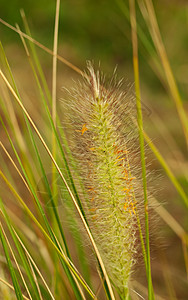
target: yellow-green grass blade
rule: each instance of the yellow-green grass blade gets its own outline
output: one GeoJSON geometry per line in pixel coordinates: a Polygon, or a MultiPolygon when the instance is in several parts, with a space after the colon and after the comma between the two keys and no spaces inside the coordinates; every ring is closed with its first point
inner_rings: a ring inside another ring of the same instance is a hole
{"type": "MultiPolygon", "coordinates": [[[[53,120],[46,102],[45,99],[42,88],[38,79],[37,74],[34,69],[34,67],[32,64],[32,69],[34,73],[36,81],[37,81],[37,85],[40,91],[40,94],[42,98],[43,102],[43,104],[47,113],[53,132],[55,135],[63,160],[64,161],[68,176],[68,177],[70,180],[70,184],[71,184],[76,197],[81,210],[84,215],[84,209],[83,211],[82,205],[73,180],[70,169],[68,165],[67,161],[62,145],[62,143],[59,138],[53,120]]],[[[58,115],[57,114],[57,119],[59,127],[60,127],[61,137],[66,150],[69,156],[70,154],[71,156],[71,152],[70,150],[67,142],[62,128],[60,119],[58,115]]],[[[37,67],[39,67],[40,62],[38,58],[35,63],[37,62],[37,67]]],[[[43,84],[45,79],[44,74],[40,79],[42,80],[43,84]]],[[[40,77],[42,72],[43,72],[41,66],[40,67],[40,77]]],[[[35,52],[34,59],[36,59],[37,55],[36,50],[35,52]]],[[[73,161],[73,158],[72,155],[70,160],[73,161]]],[[[32,49],[32,50],[35,49],[34,45],[32,49]]]]}
{"type": "Polygon", "coordinates": [[[17,200],[23,207],[26,212],[36,225],[41,231],[50,243],[54,248],[58,254],[63,260],[67,266],[75,276],[78,280],[88,292],[93,299],[94,297],[94,295],[90,288],[87,285],[80,275],[76,270],[72,262],[69,261],[62,249],[59,248],[50,237],[46,231],[33,214],[25,203],[24,201],[19,195],[14,188],[7,179],[1,169],[0,170],[0,175],[10,190],[17,200]]]}
{"type": "MultiPolygon", "coordinates": [[[[60,4],[60,0],[56,0],[56,11],[55,15],[54,34],[53,50],[52,63],[52,114],[52,118],[55,128],[57,127],[56,121],[57,117],[57,98],[56,100],[57,92],[57,60],[58,40],[58,32],[59,22],[60,4]]],[[[57,192],[58,188],[56,183],[58,176],[56,169],[53,163],[52,164],[52,187],[53,205],[57,205],[58,201],[57,192]]],[[[52,154],[55,160],[57,160],[57,147],[56,140],[53,130],[52,133],[51,141],[52,147],[52,154]]],[[[59,279],[59,274],[58,270],[56,270],[55,279],[56,279],[55,284],[57,287],[59,279]]],[[[53,220],[53,223],[55,223],[55,220],[53,220]]]]}
{"type": "MultiPolygon", "coordinates": [[[[12,175],[12,174],[9,169],[7,165],[7,162],[5,158],[3,158],[5,157],[1,155],[1,152],[0,154],[1,168],[3,169],[9,180],[11,182],[14,184],[15,184],[15,180],[12,175]]],[[[1,141],[0,142],[1,148],[2,146],[3,145],[1,141]]]]}
{"type": "Polygon", "coordinates": [[[8,246],[2,230],[2,226],[0,222],[0,235],[1,241],[4,251],[7,262],[8,267],[10,272],[11,277],[15,292],[16,296],[18,300],[23,300],[22,292],[19,283],[19,281],[16,274],[12,264],[8,249],[8,246]]]}
{"type": "Polygon", "coordinates": [[[179,195],[180,195],[184,202],[187,207],[188,207],[188,197],[183,189],[181,185],[178,181],[168,165],[163,157],[160,153],[159,151],[147,134],[148,133],[144,132],[144,137],[149,146],[160,163],[161,165],[164,169],[167,175],[176,189],[179,195]]]}
{"type": "Polygon", "coordinates": [[[35,282],[31,271],[27,260],[25,255],[21,247],[20,246],[16,237],[13,230],[12,229],[11,223],[7,213],[5,209],[1,197],[0,199],[0,207],[3,213],[3,215],[9,230],[14,241],[15,245],[17,249],[25,271],[31,284],[34,293],[33,295],[36,299],[40,299],[40,298],[35,282]]]}
{"type": "Polygon", "coordinates": [[[30,116],[22,103],[6,78],[2,71],[0,69],[0,74],[3,79],[11,92],[13,95],[16,101],[22,109],[35,131],[43,145],[49,156],[55,165],[57,170],[67,189],[72,199],[81,219],[88,235],[94,248],[96,254],[99,261],[108,285],[108,286],[112,299],[114,299],[114,295],[111,284],[109,279],[103,262],[99,252],[89,228],[81,211],[73,194],[59,167],[57,163],[54,159],[51,152],[50,151],[45,142],[38,129],[30,116]]]}
{"type": "MultiPolygon", "coordinates": [[[[51,104],[52,101],[51,96],[48,87],[38,56],[35,48],[35,44],[31,41],[29,42],[31,49],[32,55],[41,81],[43,86],[44,90],[48,96],[48,99],[51,104]]],[[[63,129],[61,125],[61,121],[59,115],[57,114],[56,116],[58,124],[58,129],[61,134],[60,135],[63,142],[64,148],[65,146],[66,151],[70,157],[70,160],[73,165],[73,157],[69,148],[69,146],[64,133],[63,129]]],[[[26,31],[27,35],[31,37],[31,33],[25,14],[21,9],[21,13],[24,24],[26,31]]],[[[37,83],[37,85],[40,91],[40,95],[42,96],[43,102],[45,101],[45,96],[44,98],[43,90],[38,79],[36,70],[34,72],[37,83]]],[[[83,76],[84,75],[81,71],[80,68],[77,72],[83,76]]],[[[51,116],[49,110],[47,110],[48,116],[50,120],[51,116]]],[[[61,146],[61,153],[63,150],[60,142],[58,142],[59,146],[61,146]]],[[[74,166],[75,171],[77,167],[76,165],[75,165],[74,166]]],[[[20,35],[23,40],[23,36],[21,33],[20,35]]],[[[46,108],[47,106],[46,101],[45,103],[44,103],[46,108]]],[[[68,171],[69,175],[72,177],[70,173],[70,171],[68,171]]],[[[32,66],[33,71],[34,70],[34,66],[32,66]]],[[[71,178],[72,184],[73,182],[73,178],[72,180],[71,178]]],[[[78,69],[76,66],[76,70],[78,69]]],[[[62,152],[63,157],[64,157],[63,153],[62,152]]],[[[83,186],[82,184],[82,188],[83,190],[83,186]]],[[[25,38],[27,38],[26,35],[25,38]]],[[[53,53],[50,54],[53,55],[53,53]]],[[[78,197],[78,195],[75,196],[78,197]]]]}
{"type": "MultiPolygon", "coordinates": [[[[31,129],[30,130],[30,126],[26,118],[26,121],[29,132],[30,135],[33,143],[34,144],[35,152],[37,148],[36,147],[36,143],[35,145],[34,141],[31,129]]],[[[41,161],[39,161],[40,165],[41,167],[41,161]]],[[[49,184],[48,186],[48,193],[49,191],[49,184]]],[[[11,76],[13,81],[14,81],[13,78],[13,76],[11,76]]],[[[50,194],[50,200],[52,198],[50,194]]],[[[61,225],[60,228],[62,228],[61,225]]],[[[44,178],[46,178],[45,176],[44,178]]],[[[45,182],[47,182],[46,180],[45,182]]],[[[18,95],[18,92],[17,93],[18,95]]],[[[44,172],[44,169],[43,170],[44,172]]],[[[60,224],[60,221],[59,222],[60,224]]]]}
{"type": "MultiPolygon", "coordinates": [[[[9,118],[7,118],[7,122],[9,123],[20,148],[23,152],[26,150],[26,147],[24,139],[22,135],[21,131],[13,106],[11,102],[10,95],[9,97],[8,91],[3,90],[3,85],[2,87],[2,91],[4,95],[3,112],[8,111],[9,115],[9,118]]],[[[16,85],[13,78],[13,74],[12,73],[6,56],[1,42],[0,43],[0,60],[2,67],[6,72],[8,77],[9,77],[13,84],[16,90],[16,85]]]]}
{"type": "MultiPolygon", "coordinates": [[[[68,248],[64,234],[61,224],[58,212],[56,207],[57,205],[58,204],[54,203],[54,197],[51,190],[46,174],[37,146],[31,129],[28,120],[26,120],[29,134],[33,145],[35,150],[37,160],[39,163],[43,178],[50,202],[52,205],[53,210],[54,214],[59,230],[61,234],[62,240],[63,240],[67,255],[70,259],[70,254],[68,248]]],[[[45,102],[45,97],[44,95],[36,72],[28,51],[25,44],[24,43],[27,55],[28,53],[28,57],[32,70],[32,71],[35,77],[39,91],[40,91],[40,95],[43,101],[44,104],[45,102]]]]}
{"type": "MultiPolygon", "coordinates": [[[[36,51],[34,43],[31,41],[29,41],[29,46],[30,46],[33,57],[35,64],[36,67],[43,86],[49,103],[50,104],[52,103],[52,99],[47,83],[42,69],[41,64],[36,51]]],[[[25,15],[25,13],[22,8],[21,12],[21,16],[23,21],[24,27],[27,35],[31,37],[31,32],[28,24],[27,19],[25,15]]],[[[22,36],[24,39],[24,36],[23,35],[19,35],[22,36]]]]}
{"type": "MultiPolygon", "coordinates": [[[[37,84],[38,87],[40,92],[41,98],[43,100],[43,104],[47,113],[47,115],[51,125],[60,149],[62,156],[68,175],[71,184],[78,202],[83,214],[85,214],[84,213],[80,199],[75,186],[74,183],[66,158],[65,154],[64,153],[62,145],[57,133],[55,126],[48,107],[47,103],[46,103],[42,87],[41,88],[40,82],[38,78],[37,73],[31,60],[30,61],[30,62],[37,84]]],[[[64,134],[62,128],[61,129],[61,138],[63,139],[63,143],[66,147],[68,154],[72,153],[71,152],[69,148],[64,134]]],[[[37,66],[39,66],[40,62],[37,57],[37,59],[35,63],[37,62],[37,66]]],[[[36,59],[37,55],[36,50],[35,52],[34,59],[36,59]]],[[[26,45],[24,45],[26,49],[26,53],[28,53],[28,48],[27,50],[26,45]]],[[[42,73],[42,69],[40,65],[40,74],[42,73]]],[[[58,117],[58,124],[60,124],[60,120],[58,117]]],[[[41,81],[45,80],[44,74],[43,76],[43,80],[41,81]]],[[[30,59],[29,53],[28,56],[30,59]]]]}
{"type": "MultiPolygon", "coordinates": [[[[44,211],[42,207],[35,191],[28,177],[23,165],[17,152],[10,137],[2,120],[1,119],[2,124],[7,135],[13,150],[16,156],[27,182],[32,195],[34,198],[36,204],[40,212],[40,214],[49,233],[52,239],[56,245],[57,245],[55,237],[50,225],[48,221],[44,211]]],[[[65,264],[60,257],[60,260],[70,281],[77,296],[78,298],[79,296],[79,292],[76,284],[75,283],[73,278],[69,270],[65,264]]]]}
{"type": "Polygon", "coordinates": [[[55,219],[57,223],[59,231],[60,231],[61,237],[63,241],[67,256],[71,259],[68,247],[66,241],[65,237],[61,223],[58,212],[56,207],[56,203],[54,203],[54,198],[49,184],[45,170],[43,166],[43,165],[38,149],[36,144],[30,127],[28,127],[28,130],[30,134],[33,145],[35,149],[38,161],[39,162],[42,173],[42,174],[44,181],[45,187],[48,194],[48,198],[50,199],[50,203],[52,204],[53,214],[54,212],[55,219]]]}
{"type": "MultiPolygon", "coordinates": [[[[26,146],[28,141],[28,136],[25,131],[25,127],[22,127],[22,131],[20,128],[17,123],[17,118],[15,115],[14,109],[11,102],[11,98],[5,107],[5,105],[3,105],[4,116],[5,115],[7,124],[10,124],[11,131],[12,131],[23,159],[23,163],[26,169],[27,169],[28,175],[33,184],[35,183],[36,185],[35,178],[35,167],[30,168],[30,164],[29,161],[32,161],[32,156],[33,158],[32,152],[32,148],[29,148],[26,146]]],[[[3,59],[2,63],[4,64],[6,72],[8,73],[8,77],[9,77],[13,85],[17,95],[19,96],[18,90],[9,64],[3,49],[2,44],[0,48],[3,59]]],[[[4,102],[6,102],[6,94],[5,97],[4,102]]],[[[8,96],[7,94],[8,98],[10,98],[9,95],[8,96]]]]}
{"type": "MultiPolygon", "coordinates": [[[[57,130],[54,125],[49,109],[45,100],[45,97],[38,77],[33,64],[31,60],[30,59],[30,64],[36,80],[38,88],[40,92],[41,98],[43,100],[43,104],[47,113],[48,118],[50,122],[53,132],[56,138],[57,143],[61,153],[61,159],[62,157],[66,168],[68,178],[70,179],[70,182],[74,191],[80,207],[82,211],[82,213],[84,213],[80,199],[75,186],[74,183],[69,166],[68,165],[66,157],[62,146],[62,142],[60,140],[58,135],[57,130]]],[[[61,127],[61,136],[63,139],[63,144],[66,145],[66,150],[69,152],[67,153],[71,153],[65,138],[64,133],[61,127]]],[[[60,121],[58,118],[59,123],[58,123],[60,126],[60,121]]],[[[30,56],[27,57],[30,58],[30,56]]],[[[42,67],[41,70],[42,72],[42,67]]],[[[32,131],[31,132],[32,134],[32,131]]]]}
{"type": "MultiPolygon", "coordinates": [[[[26,223],[24,219],[23,221],[13,213],[15,212],[11,210],[4,203],[4,207],[9,217],[11,223],[14,224],[14,228],[12,225],[12,230],[13,230],[16,237],[24,251],[28,259],[38,274],[51,297],[54,300],[54,298],[49,287],[48,286],[42,274],[41,275],[41,271],[45,274],[51,273],[53,263],[50,256],[46,252],[43,252],[44,247],[48,246],[43,243],[41,248],[41,241],[40,237],[38,237],[32,229],[32,225],[30,219],[28,225],[26,223]],[[38,260],[38,265],[41,269],[38,268],[36,263],[38,260]]],[[[41,289],[43,289],[43,285],[40,285],[41,289]]],[[[63,275],[62,278],[63,280],[63,275]]]]}
{"type": "MultiPolygon", "coordinates": [[[[27,48],[24,44],[26,51],[31,67],[37,83],[38,88],[40,92],[41,99],[43,100],[43,104],[46,110],[49,119],[53,129],[54,134],[58,142],[58,145],[60,149],[61,155],[64,159],[66,169],[72,186],[81,208],[81,203],[79,199],[78,193],[77,193],[71,173],[67,163],[66,159],[62,146],[62,142],[66,150],[69,155],[71,155],[71,152],[69,148],[60,123],[60,119],[57,114],[58,125],[59,131],[60,129],[62,141],[63,142],[60,141],[55,127],[48,108],[43,91],[42,87],[41,87],[39,78],[38,77],[33,63],[30,56],[27,48]]],[[[80,244],[81,238],[80,234],[78,237],[78,230],[77,232],[77,236],[75,236],[75,241],[77,245],[79,255],[79,259],[82,267],[83,267],[83,273],[85,274],[85,278],[87,278],[87,281],[90,282],[90,274],[88,264],[86,261],[85,256],[83,252],[83,247],[81,242],[80,244]]],[[[60,231],[62,231],[61,227],[60,220],[58,220],[58,216],[57,213],[55,213],[60,231]]],[[[72,219],[71,222],[74,222],[74,227],[78,225],[74,219],[72,219]]],[[[42,68],[43,67],[39,66],[40,71],[39,74],[43,73],[42,68]]],[[[73,209],[72,202],[68,201],[68,205],[71,205],[73,211],[73,209]]],[[[42,83],[45,79],[45,78],[44,75],[41,79],[42,83]]],[[[39,64],[41,64],[40,63],[39,59],[34,63],[39,64]]],[[[37,52],[35,51],[34,60],[36,56],[37,58],[37,52]]],[[[35,46],[33,46],[31,51],[35,50],[35,46]]],[[[71,163],[73,160],[72,155],[71,157],[71,163]]],[[[55,205],[54,204],[53,207],[56,211],[55,205]]],[[[49,195],[51,200],[52,195],[49,195]]],[[[73,167],[76,169],[76,166],[73,167]]],[[[62,236],[63,240],[65,239],[62,236]]],[[[49,189],[48,192],[49,194],[49,189]]],[[[83,213],[83,208],[82,211],[83,213]]]]}
{"type": "Polygon", "coordinates": [[[144,194],[145,216],[145,221],[146,243],[146,247],[147,263],[146,267],[148,284],[148,298],[150,299],[154,299],[153,289],[152,284],[151,269],[150,254],[149,231],[148,207],[147,186],[146,176],[145,155],[144,142],[143,129],[143,125],[141,105],[140,83],[139,76],[138,52],[137,31],[136,17],[135,6],[135,1],[130,0],[129,2],[130,8],[130,19],[132,31],[132,35],[133,57],[133,65],[134,69],[135,87],[136,101],[137,111],[137,119],[139,130],[140,151],[141,157],[142,172],[143,186],[144,194]]]}
{"type": "MultiPolygon", "coordinates": [[[[137,31],[139,39],[141,42],[140,49],[140,53],[142,53],[144,57],[146,57],[147,62],[155,73],[163,85],[166,87],[166,84],[164,78],[163,70],[158,60],[157,54],[155,50],[155,48],[140,25],[137,22],[137,31]],[[148,54],[150,58],[149,60],[148,58],[148,54]]],[[[122,0],[116,0],[117,3],[121,11],[125,17],[128,23],[129,24],[130,24],[130,20],[128,4],[127,4],[122,0]]]]}
{"type": "Polygon", "coordinates": [[[154,9],[153,4],[151,0],[144,0],[147,10],[149,19],[151,32],[151,36],[161,61],[166,77],[166,78],[171,95],[175,103],[176,107],[182,126],[185,137],[188,146],[188,119],[184,109],[183,104],[178,88],[171,68],[166,51],[165,47],[163,43],[158,25],[157,20],[154,9]]]}
{"type": "Polygon", "coordinates": [[[36,264],[31,255],[30,255],[28,250],[23,242],[16,232],[14,228],[12,226],[12,229],[15,235],[19,242],[26,254],[29,261],[30,261],[30,266],[32,262],[32,264],[39,276],[43,282],[46,288],[46,289],[53,300],[55,300],[55,299],[45,280],[36,264]]]}
{"type": "MultiPolygon", "coordinates": [[[[149,27],[151,35],[151,39],[153,40],[154,44],[151,43],[146,34],[138,23],[137,25],[139,38],[142,44],[146,50],[151,59],[146,58],[148,63],[154,71],[164,87],[170,95],[175,101],[177,110],[183,127],[185,136],[187,141],[188,124],[188,120],[185,113],[185,109],[183,107],[182,100],[170,66],[162,40],[160,36],[160,32],[157,25],[156,20],[155,14],[152,5],[152,1],[148,0],[150,1],[145,1],[147,6],[149,7],[148,11],[148,17],[147,20],[143,13],[143,16],[147,24],[150,17],[150,22],[151,26],[149,27]],[[158,52],[158,56],[162,63],[162,67],[157,57],[158,52]],[[157,36],[153,32],[154,31],[158,32],[157,36]],[[154,22],[156,26],[154,26],[154,22]],[[156,36],[156,38],[153,37],[156,36]]],[[[129,20],[129,10],[125,2],[121,0],[116,0],[117,3],[128,22],[129,20]]],[[[138,3],[140,7],[144,5],[143,1],[138,3]]],[[[142,14],[142,8],[141,11],[142,14]]]]}
{"type": "MultiPolygon", "coordinates": [[[[43,217],[46,215],[42,213],[40,214],[44,216],[43,217]]],[[[35,194],[35,196],[35,201],[37,198],[35,194]]],[[[40,202],[38,202],[38,203],[40,207],[40,202]]],[[[22,169],[23,171],[23,167],[22,165],[22,169]]],[[[26,122],[28,122],[27,119],[26,122]]],[[[45,223],[48,224],[48,222],[45,223]]],[[[26,174],[25,173],[25,175],[26,175],[26,174]]],[[[42,210],[41,209],[41,211],[42,211],[42,210]]],[[[49,230],[49,227],[48,228],[49,230]]]]}

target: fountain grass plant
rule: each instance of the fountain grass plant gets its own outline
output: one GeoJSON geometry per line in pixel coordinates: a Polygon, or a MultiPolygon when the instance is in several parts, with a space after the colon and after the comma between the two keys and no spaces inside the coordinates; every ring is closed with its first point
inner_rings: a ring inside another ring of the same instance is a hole
{"type": "MultiPolygon", "coordinates": [[[[1,109],[1,158],[0,175],[1,179],[0,206],[1,267],[0,278],[1,283],[0,290],[3,299],[96,299],[138,299],[138,297],[152,299],[162,298],[160,291],[153,289],[150,260],[150,230],[148,212],[148,203],[179,238],[182,244],[186,269],[188,270],[187,233],[178,221],[152,197],[148,202],[145,160],[144,138],[148,144],[187,207],[188,198],[181,184],[160,152],[143,129],[138,61],[137,27],[139,37],[145,48],[152,56],[153,66],[159,69],[157,74],[165,73],[161,77],[175,103],[186,140],[187,140],[187,118],[160,34],[151,0],[139,1],[139,8],[150,30],[153,43],[148,39],[137,23],[134,1],[130,1],[130,11],[123,1],[116,0],[126,18],[131,18],[132,37],[136,100],[129,94],[118,81],[113,79],[107,84],[101,74],[88,63],[88,72],[84,72],[57,54],[58,19],[60,2],[57,0],[53,51],[43,46],[32,38],[23,10],[22,15],[26,33],[20,31],[19,26],[13,27],[0,19],[1,23],[9,27],[20,35],[39,95],[32,108],[28,105],[26,93],[20,93],[2,45],[0,51],[1,67],[0,71],[1,83],[1,95],[0,99],[1,109]],[[64,128],[63,111],[57,110],[56,93],[57,59],[83,76],[81,83],[69,88],[69,106],[72,128],[71,134],[64,128]],[[52,94],[50,92],[36,50],[36,45],[53,56],[52,94]],[[134,265],[144,273],[138,256],[142,256],[145,268],[145,286],[134,279],[134,265]],[[137,121],[135,121],[135,102],[137,110],[137,121]],[[140,147],[140,155],[138,149],[138,140],[140,147]]],[[[164,272],[167,293],[172,299],[176,299],[175,289],[168,275],[164,272]]]]}

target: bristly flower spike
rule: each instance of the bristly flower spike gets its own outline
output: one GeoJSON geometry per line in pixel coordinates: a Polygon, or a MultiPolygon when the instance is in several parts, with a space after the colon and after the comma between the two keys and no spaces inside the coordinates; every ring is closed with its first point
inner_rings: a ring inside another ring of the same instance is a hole
{"type": "Polygon", "coordinates": [[[128,285],[133,266],[135,262],[135,255],[137,251],[137,216],[141,194],[137,184],[138,176],[137,147],[135,143],[135,127],[132,122],[131,115],[133,112],[133,104],[127,92],[120,92],[120,83],[116,83],[111,80],[109,86],[105,86],[104,79],[100,76],[99,72],[95,73],[92,65],[88,62],[88,72],[87,79],[71,92],[74,103],[74,114],[73,118],[76,125],[74,140],[74,151],[80,172],[83,178],[87,196],[83,200],[87,218],[93,235],[96,241],[110,278],[122,299],[128,299],[129,293],[128,285]]]}

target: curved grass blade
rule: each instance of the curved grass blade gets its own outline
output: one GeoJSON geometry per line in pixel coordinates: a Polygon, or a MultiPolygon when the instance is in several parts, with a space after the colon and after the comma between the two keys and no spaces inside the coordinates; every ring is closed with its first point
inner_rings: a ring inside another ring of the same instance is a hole
{"type": "MultiPolygon", "coordinates": [[[[0,282],[7,286],[8,287],[13,291],[15,291],[14,287],[2,278],[0,276],[0,282]]],[[[31,300],[29,298],[24,295],[23,294],[23,299],[27,300],[31,300]]],[[[8,300],[10,298],[9,296],[8,300]]]]}
{"type": "MultiPolygon", "coordinates": [[[[37,41],[28,35],[21,31],[17,29],[13,26],[9,24],[1,18],[0,19],[0,23],[1,23],[12,30],[21,35],[25,38],[32,42],[32,43],[36,45],[40,48],[44,50],[46,52],[51,55],[53,55],[53,51],[46,47],[42,44],[37,41]]],[[[84,77],[86,76],[84,72],[83,72],[77,67],[61,56],[59,55],[57,55],[57,59],[62,62],[73,70],[78,73],[84,77]]]]}
{"type": "Polygon", "coordinates": [[[1,242],[3,247],[7,262],[10,273],[12,280],[16,296],[18,300],[23,300],[23,298],[21,290],[17,276],[15,272],[10,258],[7,244],[2,230],[2,225],[0,221],[0,234],[1,242]]]}
{"type": "Polygon", "coordinates": [[[12,226],[11,226],[9,218],[3,205],[2,199],[0,197],[0,207],[2,211],[4,217],[7,225],[8,227],[15,244],[22,262],[23,262],[23,266],[26,273],[33,289],[36,300],[40,298],[36,285],[34,281],[32,273],[29,266],[28,261],[27,261],[23,251],[18,242],[13,230],[12,231],[12,226]]]}
{"type": "Polygon", "coordinates": [[[50,242],[57,252],[61,257],[67,266],[75,276],[78,280],[88,292],[92,298],[96,298],[94,294],[88,286],[82,279],[77,272],[76,269],[72,263],[70,263],[62,249],[63,248],[59,249],[59,248],[50,237],[43,227],[35,217],[29,209],[22,198],[19,195],[14,188],[7,179],[5,175],[3,173],[1,169],[0,170],[0,175],[1,177],[9,188],[12,193],[23,207],[27,213],[41,231],[47,239],[50,242]]]}

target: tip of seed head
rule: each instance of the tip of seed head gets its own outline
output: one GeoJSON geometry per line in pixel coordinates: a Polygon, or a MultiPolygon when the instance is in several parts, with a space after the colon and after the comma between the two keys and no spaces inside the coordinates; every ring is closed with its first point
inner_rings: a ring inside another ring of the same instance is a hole
{"type": "Polygon", "coordinates": [[[100,94],[100,82],[98,73],[96,74],[94,70],[93,65],[89,60],[87,63],[87,68],[89,72],[89,76],[88,80],[90,84],[93,94],[94,98],[97,99],[99,98],[100,94]]]}

